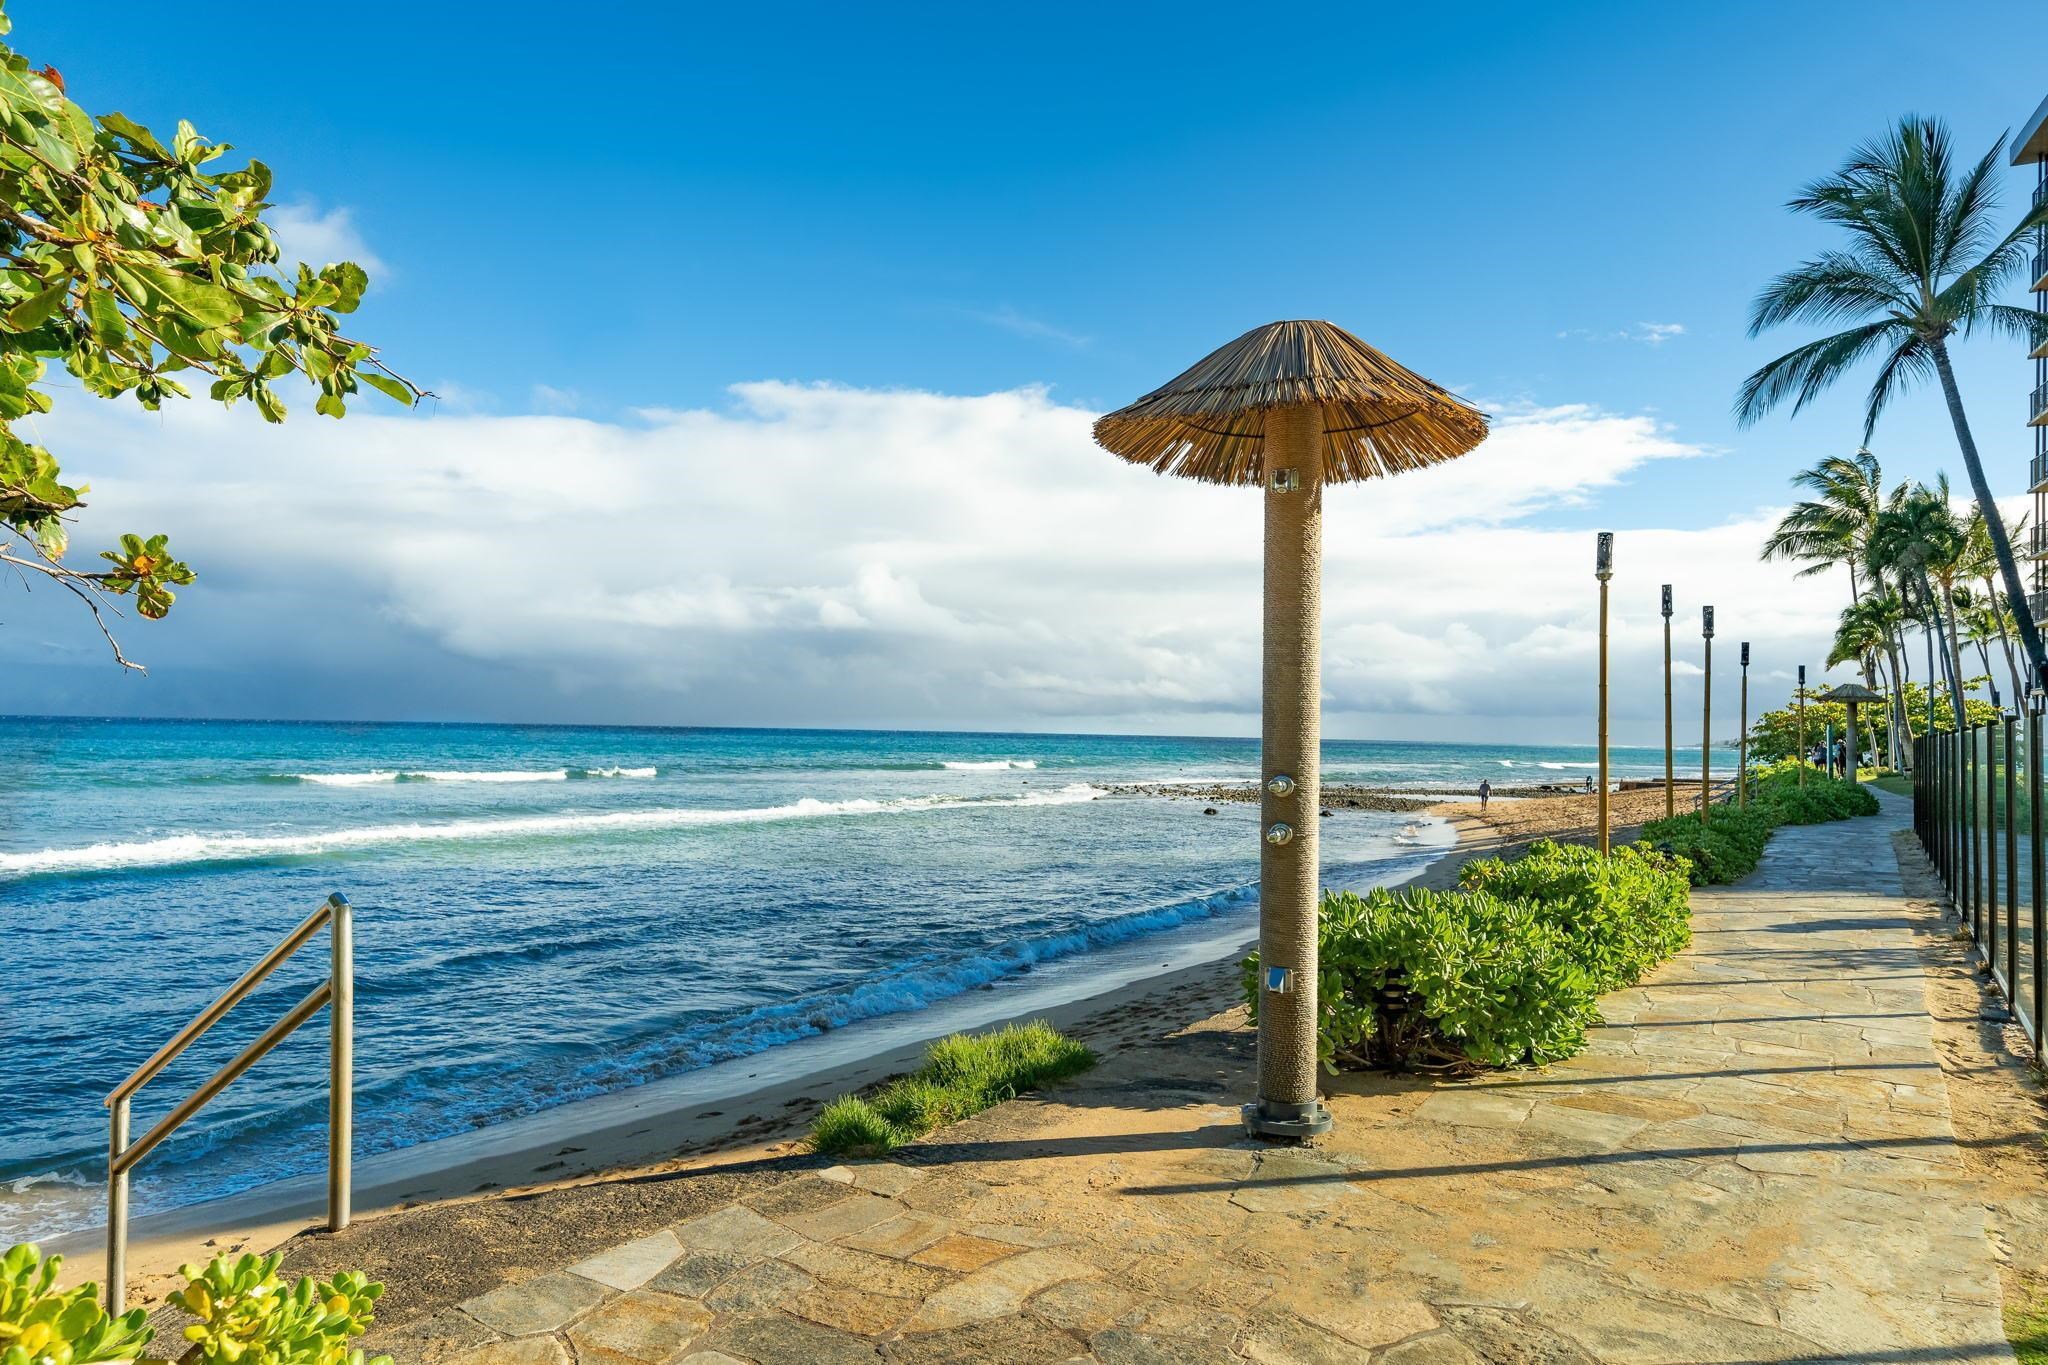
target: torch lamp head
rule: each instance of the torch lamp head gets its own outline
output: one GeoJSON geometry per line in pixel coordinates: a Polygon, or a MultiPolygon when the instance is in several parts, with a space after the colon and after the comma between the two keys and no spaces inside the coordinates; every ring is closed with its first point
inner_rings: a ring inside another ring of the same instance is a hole
{"type": "Polygon", "coordinates": [[[1749,642],[1745,641],[1740,644],[1740,666],[1746,669],[1750,663],[1750,646],[1749,642]]]}
{"type": "Polygon", "coordinates": [[[1613,561],[1614,537],[1612,531],[1597,532],[1596,551],[1596,578],[1604,582],[1611,578],[1613,571],[1613,561]]]}
{"type": "Polygon", "coordinates": [[[1672,585],[1664,584],[1661,590],[1661,613],[1667,620],[1673,615],[1673,592],[1672,585]]]}
{"type": "Polygon", "coordinates": [[[1702,632],[1703,638],[1710,639],[1714,636],[1714,608],[1710,605],[1702,607],[1702,632]]]}

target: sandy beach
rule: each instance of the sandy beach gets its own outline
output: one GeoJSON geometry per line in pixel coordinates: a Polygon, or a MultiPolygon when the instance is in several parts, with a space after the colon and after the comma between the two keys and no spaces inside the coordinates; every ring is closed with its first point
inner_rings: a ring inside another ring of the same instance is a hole
{"type": "MultiPolygon", "coordinates": [[[[604,1181],[626,1180],[706,1167],[784,1159],[800,1151],[810,1119],[823,1102],[914,1068],[932,1036],[1026,1018],[1045,1018],[1105,1054],[1231,1009],[1240,1002],[1236,950],[1196,944],[1183,951],[1193,962],[1153,953],[1143,973],[1077,1000],[1035,1003],[994,1016],[937,1008],[895,1020],[895,1042],[821,1063],[829,1038],[574,1103],[469,1133],[358,1161],[356,1172],[357,1239],[381,1214],[604,1181]]],[[[317,1176],[268,1184],[239,1195],[140,1217],[132,1224],[131,1289],[149,1303],[173,1286],[179,1263],[244,1249],[267,1250],[319,1225],[324,1216],[324,1181],[317,1176]]],[[[1596,802],[1588,795],[1498,801],[1483,813],[1469,800],[1433,805],[1426,812],[1449,825],[1456,844],[1404,884],[1436,887],[1452,885],[1465,859],[1505,852],[1537,838],[1591,839],[1596,802]]],[[[1617,841],[1663,811],[1662,789],[1617,794],[1613,799],[1617,841]]],[[[82,1274],[97,1266],[103,1243],[95,1231],[50,1240],[45,1248],[76,1258],[82,1274]]]]}

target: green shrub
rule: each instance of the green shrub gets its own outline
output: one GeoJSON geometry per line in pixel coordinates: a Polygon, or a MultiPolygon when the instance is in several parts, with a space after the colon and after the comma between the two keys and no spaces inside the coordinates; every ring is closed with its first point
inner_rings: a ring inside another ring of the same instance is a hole
{"type": "MultiPolygon", "coordinates": [[[[349,1344],[374,1321],[373,1308],[384,1287],[355,1272],[320,1282],[304,1277],[288,1287],[278,1276],[281,1253],[264,1257],[249,1255],[179,1268],[189,1283],[169,1300],[197,1320],[183,1332],[191,1347],[185,1357],[212,1365],[365,1365],[363,1353],[349,1344]]],[[[97,1302],[97,1286],[88,1283],[64,1292],[53,1288],[62,1257],[42,1258],[36,1247],[24,1244],[13,1247],[0,1260],[0,1365],[84,1365],[136,1361],[152,1336],[140,1307],[110,1320],[97,1302]]],[[[390,1357],[380,1357],[371,1365],[391,1365],[390,1357]]]]}
{"type": "Polygon", "coordinates": [[[1737,880],[1755,869],[1775,822],[1759,807],[1739,808],[1717,804],[1705,823],[1695,811],[1644,824],[1639,843],[1656,852],[1682,857],[1688,864],[1692,884],[1721,884],[1737,880]]]}
{"type": "Polygon", "coordinates": [[[0,1365],[38,1365],[45,1360],[64,1360],[73,1365],[135,1361],[151,1337],[142,1308],[132,1310],[111,1320],[97,1302],[98,1286],[89,1283],[61,1292],[54,1287],[62,1257],[43,1258],[34,1245],[14,1245],[0,1260],[0,1365]]]}
{"type": "MultiPolygon", "coordinates": [[[[1456,1071],[1548,1061],[1569,1055],[1582,1044],[1586,1024],[1594,1017],[1592,978],[1575,959],[1562,929],[1531,906],[1480,891],[1439,892],[1416,888],[1397,892],[1325,893],[1320,922],[1319,1057],[1329,1070],[1350,1066],[1456,1071]]],[[[1245,962],[1245,992],[1255,1012],[1259,993],[1256,953],[1245,962]]]]}
{"type": "Polygon", "coordinates": [[[1567,950],[1590,977],[1596,994],[1633,984],[1649,970],[1690,943],[1688,884],[1690,864],[1646,849],[1623,847],[1605,859],[1593,848],[1545,841],[1535,842],[1523,856],[1510,860],[1492,859],[1470,862],[1461,870],[1461,887],[1528,903],[1538,915],[1561,930],[1567,950]]]}
{"type": "Polygon", "coordinates": [[[1008,1100],[1020,1092],[1075,1075],[1096,1063],[1095,1053],[1039,1020],[978,1035],[953,1035],[931,1044],[920,1070],[885,1084],[869,1098],[843,1097],[826,1108],[814,1125],[810,1141],[817,1151],[848,1156],[877,1156],[929,1132],[1008,1100]]]}
{"type": "Polygon", "coordinates": [[[1805,786],[1799,784],[1796,765],[1781,765],[1752,778],[1750,803],[1769,812],[1776,824],[1812,824],[1876,814],[1880,808],[1877,798],[1863,786],[1808,770],[1805,786]]]}

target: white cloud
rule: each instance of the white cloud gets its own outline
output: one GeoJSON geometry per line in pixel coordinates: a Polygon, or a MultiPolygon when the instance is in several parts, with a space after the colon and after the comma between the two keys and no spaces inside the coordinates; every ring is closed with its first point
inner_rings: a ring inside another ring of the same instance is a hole
{"type": "MultiPolygon", "coordinates": [[[[1255,730],[1259,665],[1260,494],[1157,477],[1094,446],[1090,414],[1030,389],[967,397],[774,383],[736,385],[730,410],[648,411],[637,426],[562,416],[310,417],[276,428],[194,403],[149,418],[121,405],[72,403],[44,422],[49,440],[96,489],[79,544],[129,526],[163,530],[202,573],[190,600],[247,589],[296,601],[256,621],[218,620],[208,657],[251,670],[350,653],[331,604],[365,602],[382,630],[425,640],[448,667],[512,670],[561,697],[601,692],[631,698],[636,720],[1236,731],[1255,730]]],[[[1534,529],[1532,515],[1577,508],[1648,463],[1700,454],[1648,419],[1568,405],[1508,415],[1471,457],[1399,479],[1333,488],[1326,497],[1326,686],[1330,734],[1398,733],[1572,735],[1590,713],[1594,591],[1591,530],[1534,529]]],[[[1765,516],[1704,530],[1622,531],[1613,611],[1617,675],[1643,679],[1616,692],[1617,721],[1660,714],[1658,583],[1677,582],[1682,605],[1711,582],[1725,637],[1757,640],[1759,665],[1820,648],[1843,589],[1755,562],[1765,516]]]]}
{"type": "Polygon", "coordinates": [[[1092,345],[1093,338],[1023,313],[1008,304],[995,309],[962,308],[958,310],[962,316],[1021,336],[1052,341],[1078,349],[1092,345]]]}
{"type": "Polygon", "coordinates": [[[352,260],[370,274],[374,285],[390,278],[390,266],[367,245],[354,223],[352,211],[343,205],[324,210],[307,201],[274,205],[267,216],[280,245],[281,264],[288,269],[303,261],[317,269],[326,264],[352,260]]]}
{"type": "Polygon", "coordinates": [[[1555,333],[1559,339],[1577,339],[1606,342],[1610,341],[1631,342],[1656,347],[1685,334],[1687,329],[1682,323],[1638,322],[1631,327],[1605,331],[1582,328],[1563,329],[1555,333]]]}

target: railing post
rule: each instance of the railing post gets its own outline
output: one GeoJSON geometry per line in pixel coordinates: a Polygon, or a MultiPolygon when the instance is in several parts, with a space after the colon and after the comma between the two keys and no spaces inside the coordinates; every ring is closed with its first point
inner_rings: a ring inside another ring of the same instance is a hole
{"type": "Polygon", "coordinates": [[[342,895],[330,895],[332,939],[330,1022],[330,1086],[328,1206],[330,1231],[340,1231],[349,1225],[351,1214],[353,1042],[353,967],[352,908],[342,895]]]}
{"type": "Polygon", "coordinates": [[[1973,750],[1973,759],[1978,765],[1975,777],[1979,805],[1975,824],[1977,883],[1978,946],[1988,972],[1995,976],[1995,959],[1985,951],[1995,932],[1996,865],[1994,832],[1996,788],[1995,729],[1990,721],[1981,726],[1983,734],[1981,750],[1973,750]]]}
{"type": "Polygon", "coordinates": [[[109,1317],[119,1317],[124,1311],[125,1299],[129,1174],[118,1162],[129,1142],[130,1101],[123,1095],[111,1107],[109,1153],[107,1269],[104,1293],[109,1317]]]}
{"type": "Polygon", "coordinates": [[[2043,806],[2044,783],[2040,753],[2043,740],[2043,716],[2037,700],[2028,709],[2028,760],[2029,834],[2031,882],[2030,908],[2032,943],[2034,1034],[2037,1057],[2042,1046],[2044,1024],[2048,1024],[2048,1005],[2044,1005],[2044,994],[2048,994],[2048,962],[2044,962],[2044,937],[2048,937],[2048,924],[2044,924],[2048,902],[2044,902],[2044,887],[2043,806]]]}
{"type": "MultiPolygon", "coordinates": [[[[2006,872],[2005,939],[2007,996],[2016,1013],[2019,997],[2017,972],[2018,842],[2014,823],[2016,807],[2015,741],[2017,736],[2017,716],[2009,712],[2002,721],[2003,737],[2005,749],[2003,830],[2005,839],[2006,872]]],[[[2030,765],[2033,757],[2030,752],[2027,757],[2030,765]]]]}

